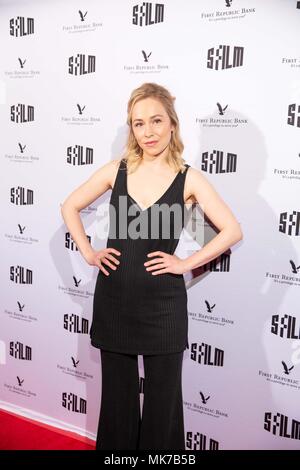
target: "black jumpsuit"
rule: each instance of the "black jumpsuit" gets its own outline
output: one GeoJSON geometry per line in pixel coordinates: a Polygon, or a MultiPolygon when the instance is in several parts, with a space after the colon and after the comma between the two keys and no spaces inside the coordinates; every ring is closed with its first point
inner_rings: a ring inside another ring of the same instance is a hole
{"type": "Polygon", "coordinates": [[[181,388],[181,369],[183,352],[188,346],[188,328],[187,295],[183,274],[165,273],[154,275],[147,271],[144,263],[158,256],[148,258],[147,253],[160,251],[173,254],[177,246],[184,223],[185,208],[183,194],[188,164],[184,173],[178,172],[167,190],[152,206],[143,210],[127,192],[127,169],[126,160],[121,160],[111,195],[109,209],[109,234],[106,247],[112,247],[121,252],[120,256],[112,254],[121,261],[115,270],[104,264],[105,269],[111,274],[106,275],[99,269],[95,287],[93,307],[93,318],[90,332],[91,344],[95,347],[101,349],[102,369],[102,402],[98,428],[97,449],[136,449],[138,434],[141,431],[141,448],[184,449],[183,418],[181,388]],[[137,398],[139,394],[137,367],[137,355],[143,355],[145,373],[143,419],[145,414],[144,428],[140,429],[140,419],[137,398]],[[162,208],[165,203],[169,209],[174,203],[181,207],[181,219],[170,216],[170,231],[163,229],[162,216],[153,217],[154,206],[162,208]],[[140,236],[134,239],[129,234],[131,225],[140,236]],[[158,388],[165,390],[165,397],[157,395],[158,388]],[[152,419],[155,414],[160,414],[160,421],[156,421],[152,419]],[[151,387],[155,396],[150,403],[151,387]],[[128,434],[128,428],[132,429],[130,436],[125,438],[128,434]],[[112,397],[113,391],[117,389],[116,396],[112,397]]]}

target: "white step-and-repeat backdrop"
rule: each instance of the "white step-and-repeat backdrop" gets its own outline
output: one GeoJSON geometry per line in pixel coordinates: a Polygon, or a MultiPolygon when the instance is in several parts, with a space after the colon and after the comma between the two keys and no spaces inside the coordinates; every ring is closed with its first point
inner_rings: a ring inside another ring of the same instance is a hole
{"type": "MultiPolygon", "coordinates": [[[[244,239],[211,263],[186,275],[189,307],[189,348],[184,352],[183,385],[186,437],[186,449],[300,449],[300,317],[299,304],[300,282],[300,206],[299,189],[300,167],[300,2],[293,0],[166,0],[159,3],[134,0],[7,1],[0,1],[0,65],[1,205],[2,221],[1,228],[0,407],[7,410],[94,438],[96,434],[101,395],[101,374],[100,351],[90,346],[91,311],[97,268],[86,265],[61,218],[60,205],[67,195],[110,159],[119,158],[123,150],[127,132],[126,107],[131,91],[144,82],[156,82],[168,88],[174,96],[185,148],[184,157],[189,164],[201,170],[232,209],[242,227],[244,239]]],[[[105,248],[103,210],[110,197],[110,190],[81,213],[85,229],[95,249],[105,248]]],[[[205,237],[194,240],[184,231],[177,250],[178,256],[186,256],[202,246],[215,234],[205,220],[205,237]]],[[[141,379],[141,405],[143,400],[143,362],[139,355],[141,379]]]]}

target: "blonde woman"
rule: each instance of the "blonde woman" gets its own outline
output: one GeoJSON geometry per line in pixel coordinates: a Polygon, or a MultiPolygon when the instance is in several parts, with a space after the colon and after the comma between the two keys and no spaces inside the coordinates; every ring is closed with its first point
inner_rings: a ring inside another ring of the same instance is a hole
{"type": "Polygon", "coordinates": [[[106,163],[66,199],[62,207],[63,219],[87,264],[99,267],[94,294],[92,326],[90,332],[91,344],[100,350],[102,370],[102,390],[96,449],[116,450],[133,449],[152,450],[156,449],[185,450],[185,438],[182,393],[182,368],[183,352],[188,346],[188,327],[187,296],[183,274],[214,259],[242,238],[240,226],[229,208],[200,171],[185,163],[182,157],[184,147],[180,137],[178,117],[174,108],[174,99],[167,89],[155,83],[146,83],[133,91],[128,102],[128,136],[125,154],[121,158],[106,163]],[[199,203],[208,217],[220,231],[206,246],[185,259],[181,259],[174,254],[184,222],[185,205],[191,202],[199,203]],[[97,199],[111,188],[110,209],[110,227],[106,249],[94,250],[88,241],[80,217],[79,212],[97,199]],[[145,376],[143,410],[140,416],[138,354],[143,356],[145,376]],[[164,207],[164,218],[159,214],[164,207]]]}

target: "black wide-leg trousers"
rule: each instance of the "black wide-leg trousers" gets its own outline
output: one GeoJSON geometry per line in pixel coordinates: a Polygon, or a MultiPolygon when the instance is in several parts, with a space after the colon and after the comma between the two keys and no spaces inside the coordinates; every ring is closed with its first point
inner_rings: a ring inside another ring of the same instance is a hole
{"type": "Polygon", "coordinates": [[[144,367],[144,395],[142,417],[140,411],[138,356],[136,355],[112,352],[101,349],[102,379],[102,392],[96,446],[96,450],[185,450],[184,418],[182,396],[182,368],[183,352],[160,355],[143,355],[144,367]]]}

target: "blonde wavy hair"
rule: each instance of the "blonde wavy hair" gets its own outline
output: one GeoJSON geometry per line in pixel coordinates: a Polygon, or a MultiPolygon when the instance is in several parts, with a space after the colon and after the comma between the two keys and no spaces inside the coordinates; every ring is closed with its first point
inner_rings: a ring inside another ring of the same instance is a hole
{"type": "Polygon", "coordinates": [[[141,163],[143,152],[134,135],[132,128],[132,114],[133,106],[140,100],[150,97],[161,102],[165,109],[174,127],[174,131],[172,131],[171,138],[169,145],[169,151],[167,157],[167,161],[177,172],[181,171],[183,172],[186,168],[184,165],[185,161],[182,157],[184,146],[180,136],[179,127],[179,120],[174,107],[175,96],[174,98],[167,89],[155,83],[145,83],[132,91],[127,107],[127,123],[129,127],[128,137],[125,146],[125,151],[122,156],[122,159],[126,161],[129,174],[135,171],[141,163]]]}

